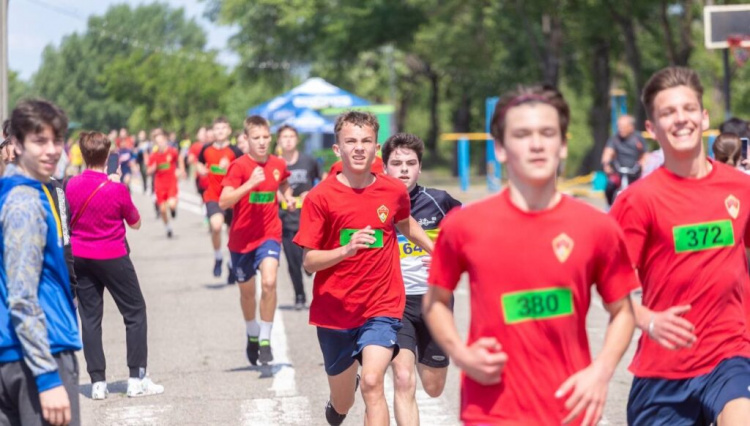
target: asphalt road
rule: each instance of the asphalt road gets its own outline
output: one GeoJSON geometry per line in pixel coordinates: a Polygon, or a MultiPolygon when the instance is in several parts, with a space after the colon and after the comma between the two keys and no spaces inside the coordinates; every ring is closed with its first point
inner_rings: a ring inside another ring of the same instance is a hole
{"type": "MultiPolygon", "coordinates": [[[[131,399],[125,396],[128,371],[125,360],[125,337],[122,319],[110,297],[106,297],[104,324],[104,346],[108,362],[109,398],[103,401],[90,400],[90,384],[83,353],[79,353],[81,372],[81,410],[84,425],[325,425],[324,406],[328,396],[327,383],[314,328],[307,324],[308,312],[292,310],[293,292],[283,259],[279,272],[278,289],[279,303],[272,335],[275,365],[263,368],[250,366],[245,357],[244,322],[240,313],[238,288],[224,284],[223,280],[212,277],[213,254],[198,198],[192,190],[192,183],[184,183],[181,196],[179,214],[174,224],[175,238],[167,240],[162,224],[156,220],[151,199],[139,193],[133,195],[145,223],[140,231],[129,231],[128,237],[134,262],[148,307],[149,337],[149,371],[153,381],[165,385],[166,391],[162,395],[131,399]]],[[[451,365],[445,391],[441,397],[432,400],[420,389],[418,396],[422,425],[457,425],[459,404],[459,371],[451,365]]],[[[627,396],[632,378],[625,368],[635,348],[633,344],[611,383],[603,425],[624,425],[627,396]]],[[[608,318],[599,299],[594,298],[587,320],[593,355],[597,353],[603,341],[608,318]]],[[[468,294],[465,284],[457,290],[455,309],[459,331],[465,334],[468,318],[468,294]]],[[[360,395],[344,424],[363,424],[364,405],[360,395]]],[[[483,196],[483,188],[475,188],[467,194],[456,194],[465,201],[483,196]]],[[[386,395],[392,404],[393,392],[391,374],[386,379],[386,395]]],[[[306,288],[309,297],[312,281],[307,277],[306,288]]]]}

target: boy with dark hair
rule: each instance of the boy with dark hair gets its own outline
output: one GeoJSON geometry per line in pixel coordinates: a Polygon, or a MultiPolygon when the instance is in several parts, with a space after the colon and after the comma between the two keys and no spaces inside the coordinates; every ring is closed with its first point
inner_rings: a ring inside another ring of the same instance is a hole
{"type": "MultiPolygon", "coordinates": [[[[416,387],[415,364],[425,392],[432,397],[439,397],[445,386],[449,361],[447,354],[440,348],[429,332],[422,314],[423,297],[427,290],[429,257],[425,251],[409,242],[403,235],[398,235],[399,256],[406,293],[406,305],[402,321],[403,326],[398,333],[399,354],[392,360],[395,393],[394,398],[394,410],[397,423],[402,426],[419,424],[419,413],[415,396],[416,387]]],[[[398,133],[386,140],[381,149],[387,175],[402,181],[406,186],[409,193],[411,205],[411,215],[432,239],[436,238],[442,221],[451,209],[460,207],[461,203],[442,190],[422,187],[418,184],[424,148],[424,142],[414,134],[398,133]]]]}
{"type": "Polygon", "coordinates": [[[78,398],[78,370],[75,352],[81,348],[78,326],[63,248],[63,223],[54,208],[54,200],[47,186],[62,152],[68,117],[56,106],[42,99],[21,102],[11,113],[11,127],[17,163],[8,165],[5,176],[0,182],[0,221],[3,242],[1,280],[5,288],[1,295],[0,323],[11,326],[0,333],[0,375],[4,385],[0,391],[0,424],[46,425],[80,425],[78,398]]]}
{"type": "Polygon", "coordinates": [[[177,174],[184,176],[184,162],[175,148],[168,145],[168,141],[165,133],[162,129],[158,128],[152,131],[152,139],[156,144],[154,152],[150,155],[148,160],[149,168],[149,174],[153,175],[153,185],[156,198],[156,203],[165,227],[168,238],[172,238],[173,232],[167,210],[169,210],[172,219],[176,218],[178,198],[178,187],[177,174]]]}
{"type": "MultiPolygon", "coordinates": [[[[290,175],[288,181],[293,191],[297,209],[301,208],[307,195],[317,181],[322,178],[318,163],[315,159],[301,152],[297,148],[299,140],[297,131],[294,127],[287,125],[282,125],[277,132],[278,137],[277,144],[281,152],[281,157],[286,162],[290,175]]],[[[291,280],[294,288],[295,298],[294,306],[296,310],[302,310],[306,305],[307,301],[303,283],[302,268],[302,248],[294,243],[293,239],[299,229],[300,217],[299,210],[289,211],[286,203],[282,203],[279,213],[282,221],[283,231],[283,247],[291,280]]]]}
{"type": "Polygon", "coordinates": [[[326,179],[309,192],[301,213],[300,230],[293,242],[303,247],[303,265],[307,271],[316,272],[309,323],[316,326],[331,393],[325,411],[327,422],[332,425],[340,425],[353,404],[357,383],[357,360],[362,364],[362,395],[366,405],[366,424],[377,425],[388,423],[389,415],[384,393],[384,375],[389,364],[398,351],[397,336],[406,302],[396,242],[396,230],[429,253],[433,243],[410,214],[410,204],[405,185],[393,178],[372,173],[371,166],[379,146],[377,142],[378,121],[372,114],[354,111],[339,115],[335,125],[336,142],[332,148],[342,160],[343,172],[326,179]]]}
{"type": "Polygon", "coordinates": [[[628,425],[745,425],[750,417],[750,337],[747,326],[749,281],[745,253],[750,238],[750,177],[732,167],[707,158],[701,134],[709,128],[709,116],[702,103],[703,88],[696,72],[688,68],[670,67],[656,72],[644,86],[642,98],[648,117],[646,127],[664,151],[665,165],[623,192],[613,206],[610,214],[622,225],[630,255],[641,278],[643,290],[642,304],[635,304],[636,324],[643,332],[630,369],[635,376],[628,401],[628,425]]]}
{"type": "MultiPolygon", "coordinates": [[[[202,197],[206,207],[206,214],[210,224],[211,238],[215,256],[215,262],[213,272],[214,277],[220,277],[223,259],[221,244],[221,233],[225,224],[229,227],[232,221],[232,209],[223,209],[219,207],[219,200],[222,190],[222,181],[226,175],[229,165],[236,159],[242,156],[242,152],[237,147],[230,145],[229,140],[232,131],[229,121],[224,117],[220,117],[214,120],[212,128],[216,138],[213,143],[205,145],[198,156],[197,169],[199,175],[208,177],[208,185],[202,197]]],[[[236,280],[230,261],[229,266],[228,284],[234,284],[236,280]]]]}
{"type": "Polygon", "coordinates": [[[273,361],[270,339],[277,302],[276,291],[276,278],[281,247],[282,229],[278,211],[277,191],[281,193],[290,210],[296,209],[288,179],[289,173],[283,160],[270,154],[271,137],[269,124],[264,118],[257,116],[246,117],[244,128],[248,137],[249,153],[241,156],[231,164],[223,180],[219,203],[221,209],[234,208],[228,243],[233,270],[239,284],[241,306],[246,325],[247,342],[246,354],[250,363],[254,366],[259,362],[265,366],[273,361]],[[255,275],[257,269],[261,275],[261,294],[259,306],[260,324],[255,318],[256,314],[255,275]]]}
{"type": "Polygon", "coordinates": [[[560,92],[549,86],[521,87],[501,97],[496,105],[491,124],[498,159],[505,164],[509,179],[508,187],[499,194],[455,211],[444,220],[437,240],[429,277],[430,288],[425,296],[424,314],[433,336],[463,372],[461,420],[467,424],[555,425],[572,423],[593,426],[600,420],[606,398],[608,384],[619,361],[630,343],[634,322],[629,293],[638,286],[621,231],[614,220],[588,205],[560,193],[556,187],[556,175],[560,162],[567,154],[566,133],[570,115],[569,108],[560,92]],[[592,285],[596,287],[610,316],[603,349],[592,363],[586,329],[586,314],[590,306],[592,285]],[[471,298],[471,320],[467,344],[463,343],[456,329],[450,307],[452,294],[463,272],[468,272],[471,298]]]}

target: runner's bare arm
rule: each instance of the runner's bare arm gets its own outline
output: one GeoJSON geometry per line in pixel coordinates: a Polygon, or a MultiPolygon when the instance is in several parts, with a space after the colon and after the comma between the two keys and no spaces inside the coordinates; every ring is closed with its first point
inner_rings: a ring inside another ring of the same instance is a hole
{"type": "Polygon", "coordinates": [[[603,151],[601,162],[605,173],[612,173],[613,171],[610,164],[613,160],[615,156],[615,152],[613,148],[609,147],[605,147],[603,151]]]}
{"type": "Polygon", "coordinates": [[[433,253],[434,245],[432,241],[418,223],[411,215],[408,218],[396,223],[397,229],[410,241],[424,249],[429,253],[433,253]]]}
{"type": "Polygon", "coordinates": [[[423,299],[423,314],[431,335],[440,346],[466,374],[481,384],[488,385],[499,383],[501,379],[501,373],[508,359],[507,354],[501,351],[502,347],[494,337],[481,337],[470,346],[466,346],[459,335],[455,325],[453,313],[450,307],[452,292],[441,287],[430,285],[423,299]]]}
{"type": "Polygon", "coordinates": [[[660,312],[653,311],[639,303],[635,302],[633,305],[635,316],[636,326],[652,339],[665,348],[673,350],[690,347],[695,342],[697,338],[694,333],[694,325],[682,316],[692,308],[688,305],[675,306],[660,312]]]}
{"type": "Polygon", "coordinates": [[[282,195],[282,199],[287,203],[288,209],[290,211],[296,211],[296,201],[293,195],[293,190],[288,182],[289,181],[285,181],[279,185],[279,191],[282,195]]]}
{"type": "Polygon", "coordinates": [[[367,248],[376,241],[374,237],[374,232],[369,226],[364,229],[361,229],[351,235],[350,241],[346,245],[329,250],[316,250],[305,248],[303,252],[303,266],[307,272],[314,273],[332,267],[349,257],[353,256],[358,250],[367,248]]]}
{"type": "Polygon", "coordinates": [[[182,178],[186,178],[187,177],[185,163],[184,157],[180,154],[178,157],[178,177],[182,178]]]}
{"type": "Polygon", "coordinates": [[[262,167],[256,167],[253,172],[250,178],[240,186],[236,188],[229,186],[225,186],[220,194],[219,205],[221,209],[227,209],[232,207],[253,189],[265,180],[265,176],[262,167]]]}
{"type": "Polygon", "coordinates": [[[567,398],[565,405],[566,409],[570,410],[563,423],[567,424],[585,412],[582,425],[593,426],[597,424],[601,418],[607,394],[608,386],[616,367],[630,344],[634,330],[635,322],[632,304],[629,295],[617,301],[603,306],[610,314],[610,321],[605,336],[605,341],[601,353],[588,367],[576,373],[566,380],[554,395],[558,398],[567,398]]]}

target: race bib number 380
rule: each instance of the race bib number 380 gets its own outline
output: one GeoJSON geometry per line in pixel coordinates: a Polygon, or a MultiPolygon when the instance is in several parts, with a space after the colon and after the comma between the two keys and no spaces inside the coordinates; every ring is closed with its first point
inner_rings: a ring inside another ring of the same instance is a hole
{"type": "Polygon", "coordinates": [[[675,246],[676,253],[701,251],[706,250],[725,247],[730,247],[734,245],[734,234],[731,220],[719,220],[721,221],[707,222],[673,227],[673,234],[675,246]]]}
{"type": "Polygon", "coordinates": [[[547,288],[536,290],[522,291],[505,294],[502,297],[502,306],[505,323],[510,324],[533,320],[541,320],[570,315],[574,312],[572,292],[570,288],[547,288]]]}

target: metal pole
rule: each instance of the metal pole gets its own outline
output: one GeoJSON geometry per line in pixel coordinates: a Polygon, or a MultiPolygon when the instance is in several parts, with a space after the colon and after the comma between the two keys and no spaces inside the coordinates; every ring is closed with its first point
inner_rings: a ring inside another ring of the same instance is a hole
{"type": "Polygon", "coordinates": [[[724,80],[724,87],[725,109],[725,119],[728,119],[732,117],[731,110],[731,94],[730,83],[731,83],[729,55],[729,49],[723,49],[724,80]]]}
{"type": "Polygon", "coordinates": [[[9,116],[8,101],[8,93],[9,89],[8,82],[8,31],[7,27],[8,19],[8,6],[9,0],[0,0],[0,120],[3,120],[9,116]]]}
{"type": "Polygon", "coordinates": [[[467,192],[469,185],[470,157],[469,141],[465,138],[461,138],[458,142],[458,167],[461,192],[467,192]]]}

